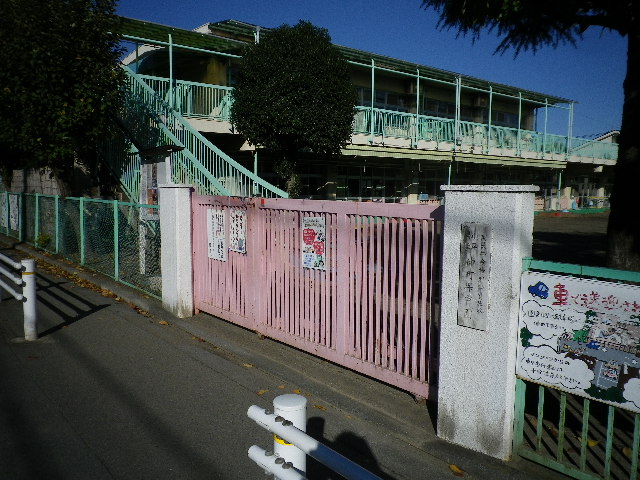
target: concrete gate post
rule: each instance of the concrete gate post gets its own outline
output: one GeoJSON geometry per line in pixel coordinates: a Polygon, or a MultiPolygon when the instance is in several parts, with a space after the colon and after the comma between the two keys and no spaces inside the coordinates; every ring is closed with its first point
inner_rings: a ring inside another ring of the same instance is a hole
{"type": "Polygon", "coordinates": [[[161,243],[162,299],[164,308],[180,318],[192,316],[194,307],[193,298],[192,267],[192,247],[191,200],[192,186],[180,184],[159,185],[159,191],[161,243]]]}
{"type": "Polygon", "coordinates": [[[511,458],[515,395],[515,372],[520,281],[523,257],[531,255],[534,205],[534,196],[538,186],[451,185],[441,187],[445,194],[439,384],[437,433],[443,439],[503,460],[511,458]]]}

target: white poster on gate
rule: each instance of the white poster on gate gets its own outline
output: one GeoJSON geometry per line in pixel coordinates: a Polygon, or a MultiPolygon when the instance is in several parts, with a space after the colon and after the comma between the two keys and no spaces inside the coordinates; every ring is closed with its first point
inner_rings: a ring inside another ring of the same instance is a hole
{"type": "Polygon", "coordinates": [[[519,340],[517,358],[517,373],[521,378],[634,411],[640,413],[640,287],[631,285],[536,272],[524,272],[522,276],[519,322],[519,340]]]}
{"type": "Polygon", "coordinates": [[[302,217],[302,222],[301,226],[302,234],[302,243],[301,247],[302,255],[302,267],[321,270],[326,270],[326,229],[324,217],[302,217]]]}
{"type": "Polygon", "coordinates": [[[221,261],[227,261],[227,256],[226,233],[225,227],[226,223],[226,211],[219,209],[207,209],[207,234],[208,258],[221,261]]]}
{"type": "Polygon", "coordinates": [[[246,211],[242,209],[235,208],[230,210],[230,221],[229,244],[229,250],[241,253],[246,253],[246,226],[247,222],[246,211]]]}

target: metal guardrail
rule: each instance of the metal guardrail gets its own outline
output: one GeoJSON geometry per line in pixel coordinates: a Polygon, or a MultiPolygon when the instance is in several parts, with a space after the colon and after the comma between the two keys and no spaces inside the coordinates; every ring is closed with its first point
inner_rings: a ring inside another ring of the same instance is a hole
{"type": "MultiPolygon", "coordinates": [[[[13,272],[1,266],[0,267],[0,273],[6,277],[18,287],[22,287],[22,293],[13,288],[4,281],[0,279],[0,290],[6,290],[10,294],[18,301],[23,302],[24,330],[24,339],[28,341],[38,340],[37,327],[36,298],[35,260],[31,259],[25,259],[18,262],[3,254],[0,254],[0,262],[21,273],[13,272]]],[[[2,296],[0,291],[0,303],[2,300],[2,296]]]]}
{"type": "Polygon", "coordinates": [[[274,398],[274,411],[266,410],[256,405],[250,406],[246,414],[259,425],[274,434],[274,451],[267,451],[255,445],[249,449],[248,456],[268,473],[273,474],[277,480],[304,480],[306,473],[306,455],[310,456],[348,480],[381,480],[377,476],[306,434],[303,430],[306,423],[306,398],[299,395],[288,394],[274,398]],[[284,415],[289,416],[291,420],[285,419],[284,415]]]}

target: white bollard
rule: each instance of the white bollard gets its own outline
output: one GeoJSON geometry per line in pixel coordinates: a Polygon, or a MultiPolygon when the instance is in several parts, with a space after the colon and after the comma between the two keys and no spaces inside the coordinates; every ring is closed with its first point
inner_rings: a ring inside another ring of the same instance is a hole
{"type": "Polygon", "coordinates": [[[261,448],[255,445],[254,445],[248,449],[248,457],[265,470],[265,473],[273,474],[277,480],[305,480],[306,477],[295,469],[290,463],[285,462],[283,458],[275,456],[273,452],[268,452],[261,448]]]}
{"type": "MultiPolygon", "coordinates": [[[[287,394],[276,397],[273,401],[274,415],[282,417],[303,432],[306,432],[306,413],[307,399],[303,396],[295,394],[287,394]]],[[[274,443],[273,445],[276,456],[284,458],[287,462],[291,462],[296,469],[302,473],[306,473],[306,454],[296,446],[286,441],[274,434],[274,443]]]]}
{"type": "Polygon", "coordinates": [[[24,333],[26,341],[34,341],[38,339],[37,326],[36,303],[36,288],[35,261],[32,259],[26,259],[21,261],[22,266],[23,296],[24,333]]]}

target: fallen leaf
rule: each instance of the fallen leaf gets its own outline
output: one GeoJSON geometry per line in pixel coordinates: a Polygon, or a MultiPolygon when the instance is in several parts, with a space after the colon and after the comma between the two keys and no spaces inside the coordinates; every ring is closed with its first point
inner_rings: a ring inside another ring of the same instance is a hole
{"type": "Polygon", "coordinates": [[[253,368],[253,365],[248,363],[244,363],[242,366],[246,368],[253,368]]]}
{"type": "Polygon", "coordinates": [[[162,325],[168,326],[170,324],[166,321],[162,320],[158,322],[161,326],[162,325]]]}
{"type": "Polygon", "coordinates": [[[258,391],[257,390],[257,395],[261,396],[268,392],[270,390],[266,389],[262,389],[258,391]]]}
{"type": "Polygon", "coordinates": [[[303,392],[299,389],[295,389],[291,391],[296,394],[300,394],[303,392]]]}
{"type": "Polygon", "coordinates": [[[276,387],[279,389],[283,389],[286,387],[284,385],[280,385],[276,387]]]}
{"type": "MultiPolygon", "coordinates": [[[[599,444],[599,441],[589,438],[588,437],[586,442],[589,447],[593,447],[599,444]]],[[[582,443],[582,438],[579,436],[577,437],[578,441],[582,443]]]]}
{"type": "Polygon", "coordinates": [[[549,432],[552,436],[557,438],[559,435],[559,430],[554,427],[549,427],[549,432]]]}
{"type": "Polygon", "coordinates": [[[622,450],[623,454],[629,458],[631,458],[633,453],[633,451],[632,449],[628,447],[624,447],[622,450]]]}
{"type": "Polygon", "coordinates": [[[454,476],[461,477],[463,477],[465,473],[464,471],[454,464],[449,464],[449,469],[453,472],[454,476]]]}
{"type": "Polygon", "coordinates": [[[327,408],[323,406],[318,404],[314,404],[313,407],[322,411],[326,411],[327,409],[327,408]]]}

